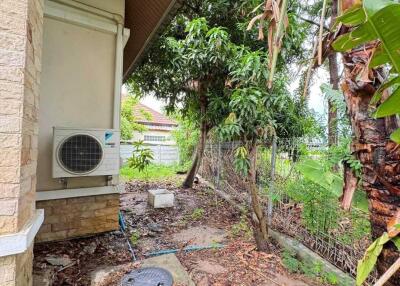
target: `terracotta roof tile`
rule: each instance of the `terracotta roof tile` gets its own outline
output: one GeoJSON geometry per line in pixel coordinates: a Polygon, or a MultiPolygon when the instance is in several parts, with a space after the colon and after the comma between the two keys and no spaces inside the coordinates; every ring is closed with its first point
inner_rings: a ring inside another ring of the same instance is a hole
{"type": "Polygon", "coordinates": [[[179,124],[178,123],[164,115],[158,112],[143,104],[139,103],[133,107],[133,113],[137,123],[145,123],[149,124],[150,123],[156,125],[167,125],[176,126],[179,124]],[[146,116],[146,114],[148,114],[151,116],[146,116]]]}

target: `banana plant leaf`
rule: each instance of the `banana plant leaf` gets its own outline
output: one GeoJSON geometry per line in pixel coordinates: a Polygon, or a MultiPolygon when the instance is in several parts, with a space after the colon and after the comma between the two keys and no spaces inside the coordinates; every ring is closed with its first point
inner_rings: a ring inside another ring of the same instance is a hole
{"type": "Polygon", "coordinates": [[[301,162],[296,165],[296,169],[307,179],[318,185],[328,191],[333,195],[337,197],[341,195],[343,188],[343,179],[335,174],[329,171],[322,165],[314,160],[308,159],[301,162]]]}

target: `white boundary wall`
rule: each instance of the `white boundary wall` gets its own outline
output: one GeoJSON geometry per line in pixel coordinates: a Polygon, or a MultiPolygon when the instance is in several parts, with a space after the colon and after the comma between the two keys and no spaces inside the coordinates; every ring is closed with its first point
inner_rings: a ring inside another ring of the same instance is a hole
{"type": "MultiPolygon", "coordinates": [[[[154,159],[152,163],[166,165],[170,165],[179,163],[179,151],[177,146],[163,145],[147,145],[147,143],[144,147],[152,149],[154,159]]],[[[126,163],[127,159],[131,157],[134,151],[134,147],[130,144],[121,142],[120,149],[120,156],[123,163],[126,163]]]]}

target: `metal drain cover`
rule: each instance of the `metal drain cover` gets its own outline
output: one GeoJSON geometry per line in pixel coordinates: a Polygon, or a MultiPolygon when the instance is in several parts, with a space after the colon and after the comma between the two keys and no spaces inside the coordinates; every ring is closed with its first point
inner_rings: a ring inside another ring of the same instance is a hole
{"type": "Polygon", "coordinates": [[[173,286],[173,279],[171,273],[166,270],[162,268],[154,267],[147,267],[131,271],[130,273],[126,274],[122,280],[121,286],[173,286]]]}

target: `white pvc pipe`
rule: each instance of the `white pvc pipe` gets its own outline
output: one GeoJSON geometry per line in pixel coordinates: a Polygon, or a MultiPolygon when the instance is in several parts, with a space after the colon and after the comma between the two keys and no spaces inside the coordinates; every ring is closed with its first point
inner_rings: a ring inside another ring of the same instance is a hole
{"type": "Polygon", "coordinates": [[[115,67],[115,71],[114,94],[114,99],[113,122],[113,128],[119,130],[120,128],[120,120],[121,98],[122,79],[123,69],[123,29],[124,29],[122,24],[118,24],[117,30],[116,41],[116,46],[115,67]]]}

